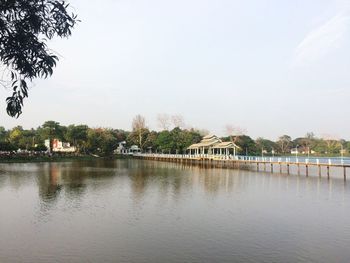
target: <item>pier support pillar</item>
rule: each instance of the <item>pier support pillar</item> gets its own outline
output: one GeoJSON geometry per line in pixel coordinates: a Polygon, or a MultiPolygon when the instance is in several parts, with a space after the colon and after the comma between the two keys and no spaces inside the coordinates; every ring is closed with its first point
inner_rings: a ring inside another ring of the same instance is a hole
{"type": "Polygon", "coordinates": [[[330,178],[330,174],[329,170],[330,170],[329,166],[327,166],[327,178],[329,179],[330,178]]]}
{"type": "Polygon", "coordinates": [[[318,167],[319,177],[321,177],[321,166],[319,164],[318,167]]]}

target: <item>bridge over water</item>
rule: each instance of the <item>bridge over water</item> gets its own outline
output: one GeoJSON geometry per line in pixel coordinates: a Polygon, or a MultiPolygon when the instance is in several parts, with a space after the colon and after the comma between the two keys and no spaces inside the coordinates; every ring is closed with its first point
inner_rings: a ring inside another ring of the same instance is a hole
{"type": "Polygon", "coordinates": [[[245,156],[203,154],[188,155],[190,154],[163,154],[139,153],[134,155],[136,158],[159,161],[177,162],[186,164],[201,165],[207,167],[215,167],[239,169],[255,169],[258,171],[262,170],[272,172],[278,171],[281,173],[285,173],[290,174],[292,169],[294,171],[299,175],[302,173],[309,177],[310,171],[316,172],[321,177],[324,169],[328,179],[330,176],[330,168],[339,170],[340,168],[345,181],[346,180],[347,174],[347,170],[350,166],[350,158],[334,158],[314,157],[310,158],[302,157],[267,157],[245,156]]]}

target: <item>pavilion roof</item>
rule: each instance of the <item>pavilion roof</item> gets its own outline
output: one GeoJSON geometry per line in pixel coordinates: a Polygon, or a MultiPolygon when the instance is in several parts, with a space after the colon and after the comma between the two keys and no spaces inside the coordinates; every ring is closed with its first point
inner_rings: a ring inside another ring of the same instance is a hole
{"type": "Polygon", "coordinates": [[[186,149],[195,149],[205,147],[211,147],[218,143],[217,141],[210,141],[208,142],[202,142],[195,144],[193,144],[186,149]]]}
{"type": "Polygon", "coordinates": [[[232,142],[222,142],[220,143],[219,143],[213,146],[214,149],[226,149],[241,148],[234,143],[232,142]]]}
{"type": "Polygon", "coordinates": [[[214,135],[208,135],[204,137],[200,143],[193,144],[186,149],[193,149],[204,148],[202,147],[207,148],[212,147],[210,148],[220,149],[218,148],[224,149],[239,148],[237,145],[232,142],[222,142],[222,140],[216,136],[214,135]]]}

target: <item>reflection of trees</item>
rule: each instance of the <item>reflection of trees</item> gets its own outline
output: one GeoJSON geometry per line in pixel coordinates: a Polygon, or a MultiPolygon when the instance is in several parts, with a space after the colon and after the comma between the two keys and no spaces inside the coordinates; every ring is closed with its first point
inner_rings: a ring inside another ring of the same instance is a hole
{"type": "Polygon", "coordinates": [[[56,199],[59,195],[61,188],[60,180],[61,178],[61,173],[60,169],[56,163],[46,163],[45,165],[45,169],[42,170],[42,174],[39,174],[37,178],[38,182],[39,194],[42,200],[46,202],[52,202],[56,200],[56,199]]]}
{"type": "Polygon", "coordinates": [[[180,199],[184,191],[189,192],[193,191],[196,188],[202,189],[208,193],[215,194],[221,191],[233,191],[235,183],[239,182],[240,178],[236,176],[233,170],[225,169],[215,169],[197,166],[163,162],[147,161],[133,160],[129,165],[127,172],[131,181],[131,190],[135,201],[141,201],[147,193],[154,193],[154,188],[165,199],[169,194],[176,199],[180,199]],[[149,192],[147,190],[149,188],[149,192]]]}
{"type": "Polygon", "coordinates": [[[146,186],[147,186],[147,182],[149,175],[147,172],[140,170],[135,170],[130,173],[131,184],[131,188],[134,200],[141,200],[144,194],[146,186]]]}

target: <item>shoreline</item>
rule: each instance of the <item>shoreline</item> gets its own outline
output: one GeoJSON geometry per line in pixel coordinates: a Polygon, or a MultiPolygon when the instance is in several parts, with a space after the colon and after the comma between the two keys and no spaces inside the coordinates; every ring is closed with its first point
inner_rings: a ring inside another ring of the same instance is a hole
{"type": "Polygon", "coordinates": [[[0,157],[0,164],[3,163],[30,163],[51,162],[57,162],[78,161],[83,161],[102,160],[107,160],[126,159],[130,157],[126,156],[121,156],[117,155],[109,156],[100,156],[98,157],[89,155],[71,156],[62,156],[56,155],[58,156],[18,156],[4,157],[0,157]]]}

